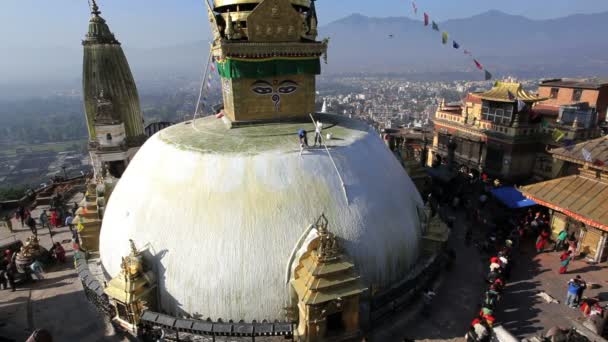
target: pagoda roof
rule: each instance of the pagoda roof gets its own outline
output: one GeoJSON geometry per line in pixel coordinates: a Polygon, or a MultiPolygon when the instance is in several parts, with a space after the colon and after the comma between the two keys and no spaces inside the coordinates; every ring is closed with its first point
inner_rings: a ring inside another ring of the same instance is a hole
{"type": "Polygon", "coordinates": [[[500,102],[514,102],[517,100],[532,102],[542,101],[547,99],[530,93],[524,90],[520,83],[497,81],[491,89],[485,92],[472,93],[473,95],[484,100],[500,102]],[[509,97],[510,92],[515,98],[509,97]]]}
{"type": "Polygon", "coordinates": [[[520,188],[523,195],[528,198],[533,200],[539,204],[561,212],[573,218],[591,226],[608,231],[608,181],[581,175],[574,175],[531,185],[520,188]]]}
{"type": "Polygon", "coordinates": [[[554,158],[582,165],[586,165],[590,167],[603,170],[608,171],[606,164],[608,161],[608,137],[601,137],[599,138],[586,141],[570,146],[553,149],[549,152],[554,156],[554,158]],[[592,161],[585,160],[583,153],[583,149],[591,154],[592,161]]]}

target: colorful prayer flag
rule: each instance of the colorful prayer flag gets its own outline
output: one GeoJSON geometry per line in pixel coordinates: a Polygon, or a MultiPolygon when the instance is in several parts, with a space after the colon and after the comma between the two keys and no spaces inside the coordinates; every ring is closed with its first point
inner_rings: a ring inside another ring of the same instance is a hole
{"type": "Polygon", "coordinates": [[[593,163],[593,165],[602,167],[603,166],[606,164],[602,161],[598,159],[595,159],[593,163]]]}
{"type": "Polygon", "coordinates": [[[215,64],[211,63],[211,71],[214,72],[216,71],[216,67],[215,64]]]}
{"type": "Polygon", "coordinates": [[[492,79],[492,74],[486,70],[485,71],[485,80],[487,81],[492,79]]]}
{"type": "Polygon", "coordinates": [[[590,153],[587,149],[583,148],[581,152],[582,152],[583,157],[585,161],[590,162],[592,162],[593,161],[591,151],[590,153]]]}
{"type": "Polygon", "coordinates": [[[474,62],[476,66],[479,70],[483,70],[483,68],[482,64],[481,64],[476,60],[474,58],[474,62]]]}
{"type": "Polygon", "coordinates": [[[440,30],[438,25],[434,20],[432,23],[432,29],[436,31],[439,31],[440,30]]]}
{"type": "Polygon", "coordinates": [[[552,138],[557,142],[558,142],[565,137],[565,133],[562,131],[558,129],[555,129],[552,134],[552,138]]]}
{"type": "Polygon", "coordinates": [[[415,2],[416,1],[412,1],[412,5],[414,13],[415,14],[417,14],[418,9],[415,2]]]}
{"type": "Polygon", "coordinates": [[[471,56],[472,54],[469,50],[465,49],[464,52],[465,55],[467,55],[471,56]]]}
{"type": "Polygon", "coordinates": [[[453,46],[455,49],[459,49],[460,47],[460,45],[455,41],[453,41],[453,46]]]}
{"type": "Polygon", "coordinates": [[[429,15],[426,13],[424,13],[424,26],[428,26],[429,24],[429,15]]]}
{"type": "Polygon", "coordinates": [[[211,82],[209,81],[207,81],[207,88],[210,89],[211,87],[211,82]]]}
{"type": "Polygon", "coordinates": [[[517,105],[518,111],[519,112],[523,111],[526,107],[526,103],[523,101],[518,99],[517,101],[517,105]]]}
{"type": "Polygon", "coordinates": [[[449,38],[449,34],[447,32],[443,32],[442,35],[442,42],[444,45],[447,44],[449,38]]]}
{"type": "Polygon", "coordinates": [[[514,101],[516,97],[515,96],[511,91],[508,91],[508,97],[510,101],[514,101]]]}

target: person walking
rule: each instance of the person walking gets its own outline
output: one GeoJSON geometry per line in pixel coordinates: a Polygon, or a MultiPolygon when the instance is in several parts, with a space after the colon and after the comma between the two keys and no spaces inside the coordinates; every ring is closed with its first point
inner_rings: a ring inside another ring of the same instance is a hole
{"type": "Polygon", "coordinates": [[[54,228],[58,228],[59,226],[59,220],[57,210],[55,210],[51,212],[50,221],[51,227],[54,228]]]}
{"type": "Polygon", "coordinates": [[[26,220],[26,223],[27,225],[30,229],[33,235],[37,236],[37,232],[36,221],[30,216],[28,216],[26,220]]]}
{"type": "Polygon", "coordinates": [[[317,144],[318,141],[320,147],[321,145],[322,147],[322,134],[323,124],[319,121],[318,120],[315,124],[315,139],[314,146],[318,145],[317,144]]]}
{"type": "Polygon", "coordinates": [[[73,206],[71,210],[71,212],[73,217],[76,216],[76,213],[79,208],[78,203],[74,202],[73,206]]]}
{"type": "Polygon", "coordinates": [[[554,248],[554,251],[560,251],[564,249],[566,239],[568,236],[568,232],[566,228],[563,228],[558,235],[554,248]]]}
{"type": "Polygon", "coordinates": [[[547,230],[543,229],[540,233],[536,241],[536,245],[535,245],[537,253],[539,253],[543,252],[546,244],[550,236],[549,232],[547,230]]]}
{"type": "Polygon", "coordinates": [[[16,267],[14,263],[10,263],[6,266],[5,271],[5,276],[8,283],[10,287],[13,293],[16,289],[15,279],[16,267]]]}
{"type": "Polygon", "coordinates": [[[586,288],[587,288],[587,284],[585,280],[579,275],[577,275],[576,278],[575,278],[579,285],[579,288],[577,292],[576,299],[576,305],[579,306],[580,306],[582,298],[583,298],[583,294],[586,288]]]}
{"type": "Polygon", "coordinates": [[[71,232],[72,230],[73,232],[73,216],[70,214],[72,213],[68,213],[66,218],[65,219],[65,226],[67,226],[71,232]]]}
{"type": "Polygon", "coordinates": [[[3,260],[0,260],[0,289],[2,289],[3,290],[8,288],[6,273],[6,268],[8,264],[5,259],[1,259],[3,260]]]}
{"type": "Polygon", "coordinates": [[[4,219],[5,224],[7,227],[10,233],[14,232],[13,231],[13,229],[11,217],[10,215],[6,215],[4,219]]]}
{"type": "Polygon", "coordinates": [[[25,227],[26,213],[25,209],[24,207],[20,205],[17,210],[17,215],[19,220],[20,220],[22,228],[23,227],[25,227]]]}
{"type": "Polygon", "coordinates": [[[39,217],[40,225],[41,223],[41,228],[46,228],[44,227],[50,228],[49,219],[45,208],[45,210],[43,210],[39,217]]]}
{"type": "Polygon", "coordinates": [[[565,251],[560,257],[560,262],[561,260],[559,271],[560,274],[565,274],[567,271],[568,265],[572,258],[572,253],[569,251],[565,251]]]}
{"type": "Polygon", "coordinates": [[[571,279],[568,283],[568,287],[567,294],[565,302],[565,305],[571,308],[575,308],[575,302],[577,295],[580,286],[576,279],[571,279]]]}

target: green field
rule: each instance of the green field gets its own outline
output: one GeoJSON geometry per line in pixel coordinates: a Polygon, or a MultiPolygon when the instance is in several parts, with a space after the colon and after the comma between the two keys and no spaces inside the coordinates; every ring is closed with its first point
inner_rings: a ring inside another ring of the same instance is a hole
{"type": "Polygon", "coordinates": [[[2,145],[0,145],[0,154],[7,155],[16,155],[18,149],[23,149],[27,152],[37,152],[46,151],[63,152],[67,151],[80,150],[85,148],[88,141],[84,139],[82,140],[77,140],[62,142],[51,143],[33,144],[2,145]]]}

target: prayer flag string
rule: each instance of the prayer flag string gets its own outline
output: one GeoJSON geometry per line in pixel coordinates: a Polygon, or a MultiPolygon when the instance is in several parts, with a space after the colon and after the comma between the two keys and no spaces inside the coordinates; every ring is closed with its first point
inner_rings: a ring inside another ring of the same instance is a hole
{"type": "MultiPolygon", "coordinates": [[[[447,45],[449,38],[449,33],[446,31],[441,32],[441,31],[439,26],[437,22],[430,19],[428,12],[423,12],[423,22],[425,27],[431,25],[432,30],[436,31],[441,33],[442,39],[442,44],[447,45]]],[[[484,71],[484,80],[492,80],[493,76],[473,55],[471,51],[467,49],[463,49],[463,54],[471,57],[477,69],[484,71]]],[[[418,15],[418,7],[415,0],[412,0],[412,8],[414,15],[418,15]]],[[[455,49],[461,49],[461,44],[460,44],[453,39],[452,46],[455,49]]]]}

